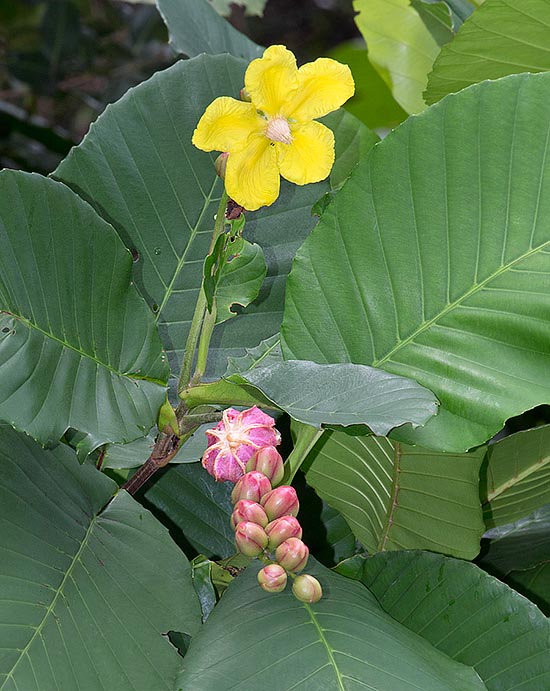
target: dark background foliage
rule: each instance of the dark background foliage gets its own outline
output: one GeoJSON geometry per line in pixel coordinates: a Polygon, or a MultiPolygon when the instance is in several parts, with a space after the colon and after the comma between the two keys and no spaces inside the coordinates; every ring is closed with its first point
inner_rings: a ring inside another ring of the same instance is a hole
{"type": "MultiPolygon", "coordinates": [[[[11,0],[0,4],[0,167],[14,168],[47,174],[52,171],[72,146],[79,143],[91,124],[110,102],[117,100],[130,88],[180,59],[168,46],[166,29],[154,5],[119,2],[115,0],[11,0]]],[[[296,53],[299,62],[307,61],[325,53],[345,40],[360,36],[353,20],[352,0],[268,0],[263,17],[246,16],[243,6],[232,5],[230,21],[259,44],[283,43],[296,53]]]]}

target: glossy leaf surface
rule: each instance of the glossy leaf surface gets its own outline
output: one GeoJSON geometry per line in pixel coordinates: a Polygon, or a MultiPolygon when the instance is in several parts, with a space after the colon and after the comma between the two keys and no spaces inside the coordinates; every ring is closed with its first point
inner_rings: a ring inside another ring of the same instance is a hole
{"type": "Polygon", "coordinates": [[[383,612],[372,595],[360,584],[331,572],[310,559],[307,570],[320,580],[327,596],[313,606],[296,601],[288,587],[283,593],[267,594],[259,588],[256,578],[258,567],[254,565],[232,583],[200,632],[193,640],[183,663],[183,669],[175,688],[208,691],[226,691],[237,688],[241,691],[256,691],[263,686],[265,677],[276,681],[278,691],[315,688],[348,691],[364,688],[367,679],[370,687],[379,691],[452,691],[473,691],[485,688],[471,668],[453,662],[383,612]]]}
{"type": "MultiPolygon", "coordinates": [[[[130,91],[100,116],[80,146],[75,148],[54,173],[74,188],[112,222],[128,247],[140,257],[135,266],[135,283],[155,313],[173,373],[177,373],[203,274],[203,262],[208,250],[221,190],[213,165],[216,155],[200,151],[191,144],[193,130],[205,109],[214,98],[224,95],[238,97],[246,64],[232,56],[204,56],[180,62],[130,91]]],[[[259,297],[237,320],[230,320],[215,329],[210,352],[208,375],[221,375],[225,370],[228,356],[244,354],[244,347],[252,347],[279,330],[286,277],[292,257],[315,223],[310,210],[315,201],[328,190],[328,182],[300,187],[287,183],[282,185],[280,198],[273,206],[248,214],[244,234],[247,240],[261,246],[266,258],[268,273],[259,297]]]]}
{"type": "Polygon", "coordinates": [[[424,552],[399,552],[377,555],[365,562],[361,580],[376,596],[383,609],[403,624],[453,659],[474,667],[489,691],[540,691],[550,686],[550,658],[549,654],[550,622],[533,604],[504,584],[488,575],[472,564],[424,552]]]}
{"type": "Polygon", "coordinates": [[[281,363],[255,368],[238,376],[259,389],[266,397],[296,420],[319,428],[327,424],[339,425],[366,424],[377,434],[385,434],[391,429],[406,422],[416,425],[425,423],[437,410],[437,401],[431,392],[419,386],[415,382],[401,377],[389,376],[386,372],[365,366],[349,364],[335,365],[321,365],[307,361],[290,360],[281,363]]]}
{"type": "Polygon", "coordinates": [[[123,491],[110,501],[117,485],[87,464],[80,467],[73,452],[64,445],[47,452],[26,437],[1,424],[0,429],[0,465],[3,479],[0,489],[0,637],[2,652],[0,659],[0,690],[55,691],[62,689],[92,689],[99,691],[171,691],[180,657],[162,634],[171,629],[194,634],[200,625],[200,609],[191,582],[189,562],[170,539],[166,530],[141,506],[123,491]]]}
{"type": "Polygon", "coordinates": [[[282,333],[285,358],[369,364],[416,380],[435,393],[441,404],[438,415],[417,431],[399,430],[398,440],[447,451],[463,451],[483,443],[501,429],[507,418],[550,400],[550,235],[545,219],[550,210],[550,177],[546,158],[550,143],[547,131],[550,118],[550,74],[511,76],[496,82],[486,82],[446,99],[419,116],[411,118],[372,149],[325,212],[322,220],[297,254],[288,284],[282,333]]]}
{"type": "Polygon", "coordinates": [[[109,441],[129,441],[143,435],[153,425],[164,395],[164,386],[168,372],[153,318],[131,282],[131,257],[112,228],[66,186],[37,175],[5,170],[0,175],[0,378],[0,417],[43,443],[58,440],[69,427],[87,434],[86,445],[92,448],[109,441]]]}

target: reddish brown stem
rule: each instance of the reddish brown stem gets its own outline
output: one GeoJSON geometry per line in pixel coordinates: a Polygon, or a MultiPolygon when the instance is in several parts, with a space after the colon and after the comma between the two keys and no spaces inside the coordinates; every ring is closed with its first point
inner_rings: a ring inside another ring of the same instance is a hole
{"type": "Polygon", "coordinates": [[[122,485],[122,488],[133,495],[155,474],[157,470],[167,465],[176,454],[179,448],[180,439],[176,434],[171,434],[160,433],[156,443],[150,456],[144,464],[127,482],[122,485]]]}

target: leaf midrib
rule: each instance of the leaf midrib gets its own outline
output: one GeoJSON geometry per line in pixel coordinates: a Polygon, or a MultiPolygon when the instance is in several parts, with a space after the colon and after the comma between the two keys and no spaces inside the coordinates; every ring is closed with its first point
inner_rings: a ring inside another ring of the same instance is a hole
{"type": "Polygon", "coordinates": [[[21,661],[26,656],[37,636],[40,636],[43,628],[50,615],[52,615],[59,597],[62,593],[66,582],[71,575],[83,551],[87,545],[89,538],[97,520],[97,515],[94,515],[87,530],[79,548],[72,560],[50,604],[47,608],[41,621],[26,646],[21,651],[19,656],[6,676],[0,690],[4,689],[8,681],[13,678],[13,674],[21,661]]]}
{"type": "Polygon", "coordinates": [[[483,503],[484,507],[488,506],[490,502],[506,492],[508,490],[513,488],[527,478],[550,464],[550,453],[549,455],[541,459],[521,472],[516,474],[512,477],[496,486],[492,491],[487,493],[487,497],[483,503]]]}
{"type": "Polygon", "coordinates": [[[334,671],[338,685],[337,691],[346,691],[340,672],[333,655],[332,649],[325,637],[324,632],[318,621],[315,613],[310,605],[304,602],[304,606],[310,617],[311,621],[316,629],[321,643],[325,647],[329,661],[334,671]]]}
{"type": "Polygon", "coordinates": [[[142,380],[154,383],[165,384],[161,380],[126,372],[121,372],[110,365],[104,362],[56,336],[50,332],[46,331],[28,319],[12,311],[2,310],[0,314],[5,314],[14,318],[27,327],[35,330],[47,338],[58,343],[64,348],[71,350],[80,356],[89,360],[121,377],[125,377],[142,380]]]}
{"type": "Polygon", "coordinates": [[[479,283],[475,283],[470,290],[467,291],[453,302],[447,304],[444,309],[430,319],[421,323],[419,327],[409,336],[405,339],[399,340],[397,344],[383,357],[372,362],[372,367],[378,367],[391,360],[392,356],[411,343],[420,335],[473,295],[484,288],[493,280],[512,268],[518,263],[543,250],[550,246],[550,240],[534,248],[516,258],[512,261],[502,266],[479,283]]]}

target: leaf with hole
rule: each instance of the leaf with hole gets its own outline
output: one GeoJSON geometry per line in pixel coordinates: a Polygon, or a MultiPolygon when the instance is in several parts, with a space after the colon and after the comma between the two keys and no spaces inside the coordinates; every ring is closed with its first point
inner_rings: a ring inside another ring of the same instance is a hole
{"type": "Polygon", "coordinates": [[[0,173],[0,375],[0,417],[44,444],[59,440],[68,428],[74,428],[87,436],[80,444],[89,450],[107,442],[129,441],[144,435],[153,425],[164,396],[168,371],[153,318],[131,281],[131,257],[112,228],[86,203],[64,185],[38,175],[6,170],[0,173]]]}

